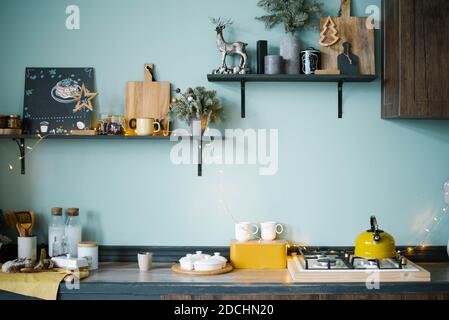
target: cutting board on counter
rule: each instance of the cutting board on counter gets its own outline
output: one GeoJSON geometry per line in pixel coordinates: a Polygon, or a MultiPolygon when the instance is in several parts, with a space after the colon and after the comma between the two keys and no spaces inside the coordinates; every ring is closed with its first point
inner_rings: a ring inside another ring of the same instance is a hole
{"type": "MultiPolygon", "coordinates": [[[[367,29],[367,17],[357,17],[351,16],[351,0],[341,0],[342,13],[341,17],[330,17],[336,26],[338,39],[340,40],[331,46],[325,46],[321,45],[321,69],[338,69],[337,57],[343,53],[343,43],[348,42],[352,44],[352,52],[359,57],[359,72],[363,75],[376,75],[375,60],[375,29],[367,29]]],[[[328,21],[329,17],[322,17],[320,21],[320,30],[323,31],[325,25],[328,21]]]]}
{"type": "Polygon", "coordinates": [[[144,82],[127,82],[126,87],[126,105],[125,116],[127,119],[140,118],[152,118],[160,120],[165,119],[169,110],[170,100],[170,82],[160,82],[154,81],[154,64],[146,64],[144,68],[144,82]]]}
{"type": "Polygon", "coordinates": [[[300,283],[364,283],[373,281],[378,279],[380,283],[385,282],[431,282],[431,275],[428,271],[409,261],[407,269],[379,270],[375,275],[376,269],[366,270],[362,269],[356,270],[352,269],[342,270],[305,270],[302,266],[298,256],[295,256],[287,260],[288,270],[293,282],[300,283]],[[370,271],[375,271],[372,273],[368,272],[370,271]]]}

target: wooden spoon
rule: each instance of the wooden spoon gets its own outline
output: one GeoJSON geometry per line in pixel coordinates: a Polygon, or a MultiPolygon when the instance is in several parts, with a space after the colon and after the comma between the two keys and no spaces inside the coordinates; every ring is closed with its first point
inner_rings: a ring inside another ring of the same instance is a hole
{"type": "Polygon", "coordinates": [[[32,236],[32,231],[35,224],[36,215],[34,210],[33,210],[30,212],[31,216],[31,226],[29,231],[29,235],[32,236]]]}
{"type": "Polygon", "coordinates": [[[25,232],[24,230],[20,224],[21,223],[17,223],[16,225],[16,229],[18,233],[19,237],[25,237],[26,235],[25,236],[25,232]]]}
{"type": "Polygon", "coordinates": [[[31,236],[30,231],[32,228],[33,221],[32,216],[30,212],[16,212],[15,215],[18,222],[25,231],[25,235],[23,236],[27,237],[31,236]]]}

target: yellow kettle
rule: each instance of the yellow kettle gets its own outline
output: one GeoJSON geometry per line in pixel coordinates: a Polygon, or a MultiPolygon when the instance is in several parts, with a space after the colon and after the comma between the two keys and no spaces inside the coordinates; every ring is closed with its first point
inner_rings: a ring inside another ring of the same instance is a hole
{"type": "Polygon", "coordinates": [[[396,247],[394,238],[389,234],[379,229],[376,217],[372,215],[371,220],[371,229],[363,233],[356,239],[355,248],[355,256],[362,258],[369,259],[378,259],[393,258],[397,255],[396,251],[396,247]]]}

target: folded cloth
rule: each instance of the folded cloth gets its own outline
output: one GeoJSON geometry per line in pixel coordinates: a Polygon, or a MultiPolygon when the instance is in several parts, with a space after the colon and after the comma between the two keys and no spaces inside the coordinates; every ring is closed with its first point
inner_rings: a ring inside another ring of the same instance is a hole
{"type": "Polygon", "coordinates": [[[81,280],[89,276],[89,271],[80,271],[79,274],[75,274],[67,270],[55,269],[55,271],[50,271],[34,273],[6,273],[0,272],[0,290],[6,291],[26,296],[47,300],[56,300],[60,283],[67,277],[67,281],[71,280],[74,275],[79,277],[81,280]]]}

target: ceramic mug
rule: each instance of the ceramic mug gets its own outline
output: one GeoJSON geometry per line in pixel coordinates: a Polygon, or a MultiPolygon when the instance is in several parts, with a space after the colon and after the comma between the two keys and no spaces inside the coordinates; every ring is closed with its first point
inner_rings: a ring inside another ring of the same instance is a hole
{"type": "Polygon", "coordinates": [[[243,222],[241,223],[237,223],[235,226],[235,234],[236,240],[240,242],[244,242],[252,240],[254,236],[258,233],[259,229],[257,225],[247,222],[243,222]]]}
{"type": "Polygon", "coordinates": [[[18,237],[18,258],[21,259],[30,259],[34,262],[36,261],[37,251],[37,237],[33,236],[35,237],[18,237]]]}
{"type": "Polygon", "coordinates": [[[279,235],[283,233],[284,229],[282,225],[275,222],[263,222],[265,223],[261,223],[261,237],[263,240],[272,241],[276,239],[277,235],[279,235]]]}
{"type": "Polygon", "coordinates": [[[135,119],[130,119],[129,122],[129,127],[134,130],[135,130],[135,133],[139,136],[150,136],[161,131],[161,124],[154,119],[152,118],[137,118],[135,119]]]}
{"type": "Polygon", "coordinates": [[[138,263],[140,271],[145,272],[149,271],[152,267],[153,257],[152,253],[144,252],[142,253],[138,253],[138,263]]]}

